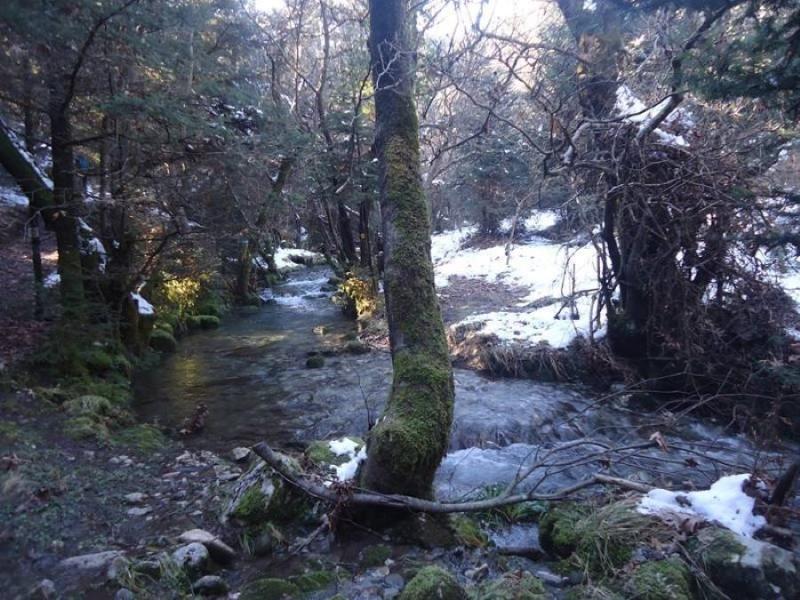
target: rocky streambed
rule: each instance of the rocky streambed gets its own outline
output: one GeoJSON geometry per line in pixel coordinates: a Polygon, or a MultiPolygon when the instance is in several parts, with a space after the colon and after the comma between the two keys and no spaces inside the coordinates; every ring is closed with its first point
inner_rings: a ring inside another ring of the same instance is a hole
{"type": "MultiPolygon", "coordinates": [[[[63,416],[28,391],[2,405],[5,428],[0,431],[3,458],[14,456],[18,484],[5,486],[2,534],[5,589],[9,597],[163,598],[199,595],[239,598],[466,598],[700,598],[721,592],[733,597],[795,598],[798,562],[792,553],[688,518],[670,523],[636,513],[630,492],[586,493],[580,505],[534,502],[453,519],[443,531],[439,519],[416,518],[406,531],[380,533],[357,527],[330,506],[299,497],[245,448],[263,439],[287,455],[294,466],[332,480],[336,454],[314,452],[334,440],[363,437],[381,410],[390,380],[389,354],[370,350],[357,341],[356,328],[330,301],[329,272],[316,266],[292,274],[261,309],[230,316],[219,330],[198,332],[158,367],[136,378],[136,407],[140,421],[175,434],[200,403],[209,410],[202,433],[175,441],[141,439],[90,447],[62,434],[63,416]]],[[[712,422],[640,411],[624,394],[601,400],[579,387],[486,377],[470,370],[456,369],[456,412],[449,451],[435,482],[440,499],[488,498],[523,471],[530,471],[520,488],[548,494],[598,472],[650,486],[704,488],[726,473],[778,473],[782,466],[778,449],[762,448],[712,422]]]]}

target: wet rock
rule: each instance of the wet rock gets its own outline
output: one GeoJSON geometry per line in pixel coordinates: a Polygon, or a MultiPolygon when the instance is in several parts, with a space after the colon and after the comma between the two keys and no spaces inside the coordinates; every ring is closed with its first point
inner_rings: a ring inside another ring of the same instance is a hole
{"type": "Polygon", "coordinates": [[[59,568],[67,570],[90,571],[107,569],[113,560],[124,555],[121,551],[105,551],[96,553],[81,555],[64,559],[58,564],[59,568]]]}
{"type": "Polygon", "coordinates": [[[130,516],[138,517],[140,516],[144,516],[152,512],[153,509],[150,507],[144,506],[146,507],[135,507],[128,509],[126,514],[130,516]]]}
{"type": "Polygon", "coordinates": [[[242,589],[238,600],[263,600],[289,598],[293,598],[300,595],[300,590],[296,585],[286,580],[277,578],[264,578],[248,583],[242,589]]]}
{"type": "Polygon", "coordinates": [[[388,587],[393,588],[402,589],[405,584],[404,578],[400,574],[394,573],[389,575],[385,579],[385,583],[388,587]]]}
{"type": "Polygon", "coordinates": [[[359,340],[351,340],[345,344],[343,349],[346,353],[358,355],[365,354],[370,352],[370,347],[365,343],[359,340]]]}
{"type": "Polygon", "coordinates": [[[734,600],[793,598],[800,597],[800,560],[790,552],[770,544],[742,536],[721,528],[707,528],[700,531],[689,543],[689,548],[693,558],[701,565],[713,583],[734,600]]]}
{"type": "Polygon", "coordinates": [[[196,594],[207,596],[222,595],[227,594],[228,590],[228,586],[224,579],[218,576],[212,575],[207,575],[202,577],[192,584],[192,591],[196,594]]]}
{"type": "Polygon", "coordinates": [[[209,553],[205,546],[198,542],[193,542],[179,548],[173,552],[172,557],[173,561],[181,568],[191,573],[198,573],[203,571],[208,563],[209,553]]]}
{"type": "Polygon", "coordinates": [[[237,447],[232,450],[232,456],[234,461],[238,463],[242,463],[246,462],[250,458],[251,452],[250,448],[242,447],[237,447]]]}
{"type": "Polygon", "coordinates": [[[225,543],[217,536],[207,531],[200,529],[192,529],[181,534],[178,539],[181,542],[186,544],[197,543],[203,544],[208,551],[212,559],[221,564],[227,564],[236,559],[236,551],[225,543]]]}
{"type": "Polygon", "coordinates": [[[147,494],[139,492],[134,492],[125,495],[124,499],[126,503],[134,505],[136,504],[140,504],[147,498],[147,494]]]}
{"type": "Polygon", "coordinates": [[[136,598],[135,594],[130,590],[126,588],[120,588],[116,593],[113,600],[135,600],[136,598]]]}
{"type": "Polygon", "coordinates": [[[399,597],[400,600],[467,600],[468,596],[465,591],[458,583],[454,576],[440,567],[431,566],[422,568],[408,584],[399,597]]]}
{"type": "Polygon", "coordinates": [[[325,360],[323,356],[319,355],[315,355],[310,357],[306,361],[306,367],[310,369],[322,368],[325,364],[325,360]]]}
{"type": "Polygon", "coordinates": [[[485,582],[479,587],[475,598],[482,600],[494,600],[523,598],[527,600],[546,600],[550,597],[541,581],[529,573],[525,572],[506,573],[498,579],[485,582]]]}

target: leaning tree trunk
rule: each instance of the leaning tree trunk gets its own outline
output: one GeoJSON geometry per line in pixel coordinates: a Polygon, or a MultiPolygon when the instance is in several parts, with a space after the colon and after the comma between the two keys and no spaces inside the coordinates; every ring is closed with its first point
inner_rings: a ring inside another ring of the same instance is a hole
{"type": "Polygon", "coordinates": [[[380,195],[385,252],[385,294],[393,367],[393,383],[384,416],[369,434],[368,455],[362,475],[362,484],[371,490],[425,497],[431,496],[433,478],[447,447],[453,412],[454,393],[452,372],[440,309],[435,291],[433,269],[430,254],[430,217],[421,182],[418,125],[414,96],[415,53],[412,29],[415,21],[408,0],[370,0],[370,50],[376,109],[376,144],[380,167],[380,195]]]}

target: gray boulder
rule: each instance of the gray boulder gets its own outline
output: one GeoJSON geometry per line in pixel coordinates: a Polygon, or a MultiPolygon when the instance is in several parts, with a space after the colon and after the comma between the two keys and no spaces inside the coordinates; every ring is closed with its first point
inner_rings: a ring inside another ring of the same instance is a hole
{"type": "Polygon", "coordinates": [[[195,594],[207,596],[226,595],[228,591],[228,586],[224,579],[215,575],[206,575],[193,583],[192,590],[195,594]]]}
{"type": "Polygon", "coordinates": [[[689,545],[693,557],[705,570],[710,579],[733,600],[750,600],[757,598],[764,600],[794,599],[800,597],[800,563],[793,553],[771,544],[738,535],[728,530],[719,528],[707,528],[700,531],[689,545]]]}
{"type": "Polygon", "coordinates": [[[203,544],[198,542],[192,542],[175,550],[172,555],[172,559],[176,565],[190,573],[199,573],[204,571],[209,559],[209,552],[203,544]]]}
{"type": "Polygon", "coordinates": [[[200,543],[204,545],[208,551],[212,559],[221,564],[227,564],[233,561],[236,557],[236,551],[225,543],[217,536],[207,531],[200,529],[192,529],[181,534],[177,540],[185,544],[196,543],[200,543]]]}

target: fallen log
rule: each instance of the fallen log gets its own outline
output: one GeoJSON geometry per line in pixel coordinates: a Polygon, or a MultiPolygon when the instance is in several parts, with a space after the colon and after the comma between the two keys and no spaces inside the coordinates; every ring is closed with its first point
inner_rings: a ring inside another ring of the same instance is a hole
{"type": "MultiPolygon", "coordinates": [[[[367,490],[356,490],[346,496],[346,502],[353,505],[378,507],[436,514],[484,511],[529,501],[540,500],[562,500],[580,490],[597,485],[610,485],[646,494],[652,487],[643,484],[616,477],[600,474],[596,474],[570,486],[559,489],[549,493],[538,493],[534,491],[522,493],[507,493],[490,499],[460,502],[441,502],[403,495],[393,494],[383,494],[367,490]]],[[[345,499],[337,490],[329,488],[294,471],[263,441],[252,447],[252,451],[277,473],[290,484],[313,497],[335,504],[345,499]]]]}

